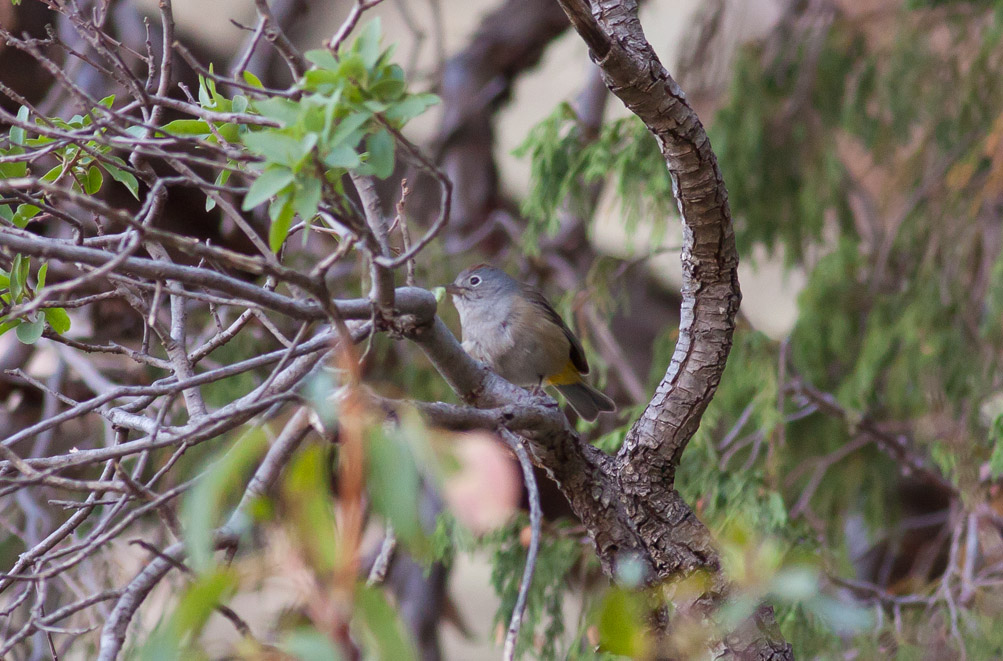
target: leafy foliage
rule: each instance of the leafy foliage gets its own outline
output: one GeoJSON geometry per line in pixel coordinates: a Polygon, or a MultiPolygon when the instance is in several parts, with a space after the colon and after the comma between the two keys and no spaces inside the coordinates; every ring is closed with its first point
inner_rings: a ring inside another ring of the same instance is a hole
{"type": "MultiPolygon", "coordinates": [[[[531,175],[534,185],[521,206],[528,221],[526,231],[522,236],[522,249],[531,254],[537,251],[541,235],[554,235],[559,227],[559,211],[565,203],[575,212],[575,205],[591,205],[590,188],[599,183],[612,182],[626,217],[628,230],[633,230],[643,214],[667,215],[675,207],[671,179],[654,139],[637,118],[633,116],[604,124],[596,141],[585,141],[575,113],[569,104],[563,102],[549,117],[532,129],[515,154],[531,158],[531,175]]],[[[657,246],[664,233],[664,224],[657,224],[651,242],[657,246]]]]}
{"type": "MultiPolygon", "coordinates": [[[[893,33],[877,40],[850,17],[837,19],[821,38],[815,58],[794,47],[748,47],[739,60],[728,104],[718,113],[712,133],[736,215],[736,237],[743,248],[759,242],[810,273],[800,298],[798,320],[783,350],[766,342],[758,360],[748,354],[740,338],[721,387],[694,447],[705,449],[699,464],[721,460],[707,447],[704,433],[721,434],[733,426],[746,406],[751,407],[745,430],[761,425],[766,444],[764,498],[780,496],[801,516],[808,506],[821,518],[812,526],[824,534],[828,571],[844,575],[852,566],[848,522],[862,516],[872,539],[895,533],[898,513],[895,460],[868,447],[828,466],[818,484],[806,480],[805,461],[814,466],[859,437],[857,422],[866,419],[905,433],[916,452],[926,456],[972,503],[985,499],[977,478],[1000,455],[991,410],[1001,383],[1000,315],[992,307],[999,296],[1001,247],[993,229],[998,195],[996,154],[1003,89],[998,55],[1003,29],[1000,12],[984,12],[980,29],[973,30],[970,14],[992,3],[908,3],[906,9],[888,11],[893,33]],[[832,395],[844,412],[842,420],[795,413],[794,402],[778,405],[776,373],[786,354],[787,379],[801,379],[832,395]],[[941,43],[927,32],[931,4],[946,12],[941,43]],[[807,487],[814,489],[807,502],[801,500],[807,487]]],[[[806,641],[820,620],[801,611],[784,623],[790,639],[806,641]]],[[[971,655],[990,642],[977,627],[964,628],[950,646],[965,645],[971,655]]],[[[899,637],[918,641],[923,625],[919,618],[899,637]]],[[[816,653],[842,646],[834,640],[809,646],[816,653]]],[[[733,518],[735,495],[729,492],[725,517],[733,518]]],[[[871,644],[858,635],[861,650],[871,644]]]]}
{"type": "Polygon", "coordinates": [[[48,264],[44,262],[37,271],[33,287],[30,278],[30,258],[15,254],[9,270],[0,269],[0,300],[3,304],[4,315],[0,315],[0,335],[14,328],[18,340],[25,344],[34,344],[41,337],[47,324],[55,333],[62,334],[68,332],[71,325],[70,319],[64,308],[52,306],[44,307],[25,316],[17,316],[11,317],[9,312],[12,307],[30,304],[45,286],[48,264]]]}
{"type": "MultiPolygon", "coordinates": [[[[582,562],[595,562],[594,558],[575,538],[557,533],[544,535],[537,560],[536,570],[529,594],[517,649],[525,651],[532,649],[539,659],[557,658],[557,647],[565,631],[564,600],[571,587],[569,581],[572,568],[582,562]],[[540,646],[533,645],[537,635],[542,642],[540,646]]],[[[526,550],[520,533],[526,526],[526,519],[522,517],[486,537],[482,543],[493,550],[492,567],[492,584],[501,600],[495,622],[507,624],[515,604],[526,557],[526,550]]]]}
{"type": "MultiPolygon", "coordinates": [[[[28,136],[28,130],[21,126],[12,126],[9,133],[7,151],[0,149],[0,155],[23,155],[25,146],[35,148],[52,145],[52,155],[60,162],[40,177],[41,181],[54,185],[65,180],[73,191],[90,195],[97,193],[102,187],[105,173],[124,186],[135,199],[139,198],[139,186],[137,178],[122,158],[112,153],[113,147],[108,141],[109,136],[107,127],[94,123],[112,109],[115,99],[113,94],[99,100],[97,106],[84,115],[75,115],[68,120],[52,117],[34,117],[35,124],[70,134],[91,135],[90,139],[69,141],[59,140],[51,135],[28,136]]],[[[11,216],[8,205],[0,205],[0,215],[21,229],[42,210],[38,206],[23,202],[11,216]]],[[[28,174],[27,163],[16,161],[0,165],[0,175],[4,178],[24,177],[28,174]]],[[[22,106],[17,119],[26,124],[30,118],[28,108],[22,106]]]]}

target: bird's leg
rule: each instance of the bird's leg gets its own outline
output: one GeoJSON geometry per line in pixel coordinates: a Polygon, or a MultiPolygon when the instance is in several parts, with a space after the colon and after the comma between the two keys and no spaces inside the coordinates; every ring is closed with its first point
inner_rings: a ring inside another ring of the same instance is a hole
{"type": "Polygon", "coordinates": [[[537,384],[533,386],[530,390],[531,394],[535,396],[542,396],[545,392],[543,387],[543,383],[544,377],[541,375],[537,384]]]}

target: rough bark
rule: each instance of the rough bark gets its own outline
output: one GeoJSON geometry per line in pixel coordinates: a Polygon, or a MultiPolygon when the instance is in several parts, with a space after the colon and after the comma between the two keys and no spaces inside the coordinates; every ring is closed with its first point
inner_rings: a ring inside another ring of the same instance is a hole
{"type": "MultiPolygon", "coordinates": [[[[637,15],[637,3],[632,0],[558,0],[574,26],[585,41],[610,90],[633,112],[657,139],[673,180],[675,193],[684,228],[682,306],[678,341],[670,364],[649,405],[630,430],[612,469],[629,529],[635,531],[652,570],[659,579],[704,568],[715,574],[719,590],[726,589],[720,574],[720,563],[707,530],[672,487],[675,469],[719,383],[731,345],[741,295],[737,275],[738,260],[725,184],[704,128],[676,82],[662,65],[645,37],[637,15]]],[[[769,608],[762,608],[750,626],[745,626],[726,641],[724,655],[745,658],[792,658],[791,649],[778,634],[769,608]]],[[[603,548],[597,535],[597,545],[606,565],[619,550],[614,544],[603,548]]]]}
{"type": "MultiPolygon", "coordinates": [[[[673,488],[674,471],[719,383],[731,345],[741,295],[737,275],[738,260],[724,181],[704,129],[684,94],[660,62],[645,37],[637,16],[637,3],[631,0],[558,0],[572,24],[585,41],[610,90],[643,121],[659,143],[674,182],[674,189],[684,226],[682,307],[678,342],[667,371],[648,406],[628,434],[623,447],[614,459],[604,456],[566,429],[537,440],[532,446],[536,461],[551,473],[590,532],[604,570],[612,576],[619,560],[626,555],[641,558],[650,571],[649,580],[657,581],[699,570],[711,572],[713,588],[696,603],[702,611],[717,602],[728,589],[709,532],[673,488]]],[[[723,641],[717,655],[727,658],[793,658],[792,652],[778,631],[769,608],[764,607],[723,641]]]]}
{"type": "Polygon", "coordinates": [[[684,228],[682,307],[679,338],[672,360],[649,405],[629,432],[615,463],[617,482],[627,498],[630,518],[639,531],[684,525],[693,544],[675,544],[670,536],[644,535],[654,571],[661,576],[701,566],[717,567],[717,559],[690,509],[670,489],[681,452],[697,428],[701,417],[718,385],[730,348],[740,297],[737,273],[738,264],[725,185],[702,124],[685,100],[685,96],[662,65],[644,37],[633,2],[604,2],[591,5],[583,1],[562,0],[561,4],[588,45],[611,91],[643,121],[658,141],[671,173],[684,228]]]}
{"type": "MultiPolygon", "coordinates": [[[[724,182],[702,124],[646,40],[636,15],[637,2],[559,0],[572,24],[586,42],[608,88],[643,121],[659,142],[671,173],[684,227],[682,306],[679,339],[670,364],[649,405],[628,434],[621,452],[611,458],[580,439],[563,418],[538,400],[473,363],[438,319],[413,336],[448,382],[468,403],[493,410],[497,424],[520,428],[529,441],[534,461],[557,482],[593,539],[603,570],[612,577],[622,559],[639,559],[648,570],[647,580],[653,583],[703,570],[713,577],[708,592],[692,604],[695,615],[708,615],[729,590],[708,530],[673,488],[675,466],[718,386],[730,348],[741,296],[737,276],[737,256],[724,182]]],[[[720,658],[792,659],[791,650],[777,630],[770,607],[763,606],[714,650],[720,658]]],[[[453,420],[467,416],[471,426],[484,426],[487,421],[465,412],[453,420]]]]}

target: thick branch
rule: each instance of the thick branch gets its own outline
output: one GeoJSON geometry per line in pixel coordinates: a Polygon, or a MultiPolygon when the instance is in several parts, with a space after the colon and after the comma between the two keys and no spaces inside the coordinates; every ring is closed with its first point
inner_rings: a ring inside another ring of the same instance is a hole
{"type": "MultiPolygon", "coordinates": [[[[313,302],[295,299],[269,291],[257,285],[212,270],[135,257],[129,257],[118,264],[115,271],[155,280],[174,280],[187,284],[223,292],[244,301],[303,320],[320,320],[328,318],[322,307],[313,302]]],[[[0,245],[22,254],[49,259],[58,259],[99,267],[115,259],[116,255],[100,250],[78,246],[68,242],[40,237],[19,236],[11,232],[0,233],[0,245]]],[[[415,288],[401,288],[394,295],[400,297],[397,310],[429,320],[435,309],[435,301],[429,292],[415,288]]],[[[369,298],[334,301],[335,308],[343,319],[369,319],[372,308],[369,298]]]]}
{"type": "MultiPolygon", "coordinates": [[[[709,570],[714,578],[710,592],[693,604],[700,611],[712,605],[727,588],[709,533],[673,488],[675,467],[719,384],[731,346],[741,296],[737,276],[738,261],[725,185],[705,130],[676,83],[661,64],[644,35],[638,19],[636,0],[558,0],[602,71],[607,86],[642,121],[657,140],[673,180],[673,186],[683,224],[683,284],[679,338],[670,364],[649,405],[627,435],[613,469],[627,521],[621,522],[641,536],[647,561],[660,579],[700,569],[709,570]]],[[[764,607],[724,640],[723,658],[792,659],[790,648],[776,629],[770,608],[764,607]]]]}
{"type": "MultiPolygon", "coordinates": [[[[704,129],[676,83],[660,63],[642,31],[636,15],[637,2],[608,0],[592,3],[582,0],[559,0],[574,25],[590,47],[592,57],[600,67],[607,85],[645,124],[658,141],[674,181],[674,190],[684,225],[682,307],[678,342],[669,367],[648,406],[629,432],[617,458],[618,476],[636,526],[641,529],[658,525],[675,526],[693,514],[675,498],[661,499],[657,496],[671,490],[676,464],[717,388],[730,349],[740,297],[737,275],[738,262],[724,182],[704,129]]],[[[654,541],[653,558],[660,575],[698,568],[702,562],[717,565],[705,531],[693,540],[702,552],[679,556],[668,535],[654,541]]]]}
{"type": "Polygon", "coordinates": [[[658,141],[672,177],[684,228],[682,305],[679,339],[669,367],[647,409],[629,433],[618,460],[638,469],[638,479],[661,482],[670,475],[716,389],[725,366],[741,296],[737,276],[738,261],[724,181],[705,131],[682,91],[657,59],[636,16],[637,2],[613,0],[590,3],[583,0],[559,0],[574,25],[589,45],[594,59],[601,68],[607,85],[645,124],[658,141]]]}

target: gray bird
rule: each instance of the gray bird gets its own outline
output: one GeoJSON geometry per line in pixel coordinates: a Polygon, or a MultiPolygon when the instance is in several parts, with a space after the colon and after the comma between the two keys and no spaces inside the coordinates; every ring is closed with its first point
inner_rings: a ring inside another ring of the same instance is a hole
{"type": "Polygon", "coordinates": [[[555,386],[580,416],[587,420],[595,420],[600,411],[615,411],[615,405],[607,396],[587,384],[582,377],[590,370],[581,344],[541,292],[531,286],[517,281],[500,269],[484,264],[479,264],[466,269],[446,288],[459,312],[463,347],[472,357],[486,364],[506,380],[521,386],[555,386]]]}

